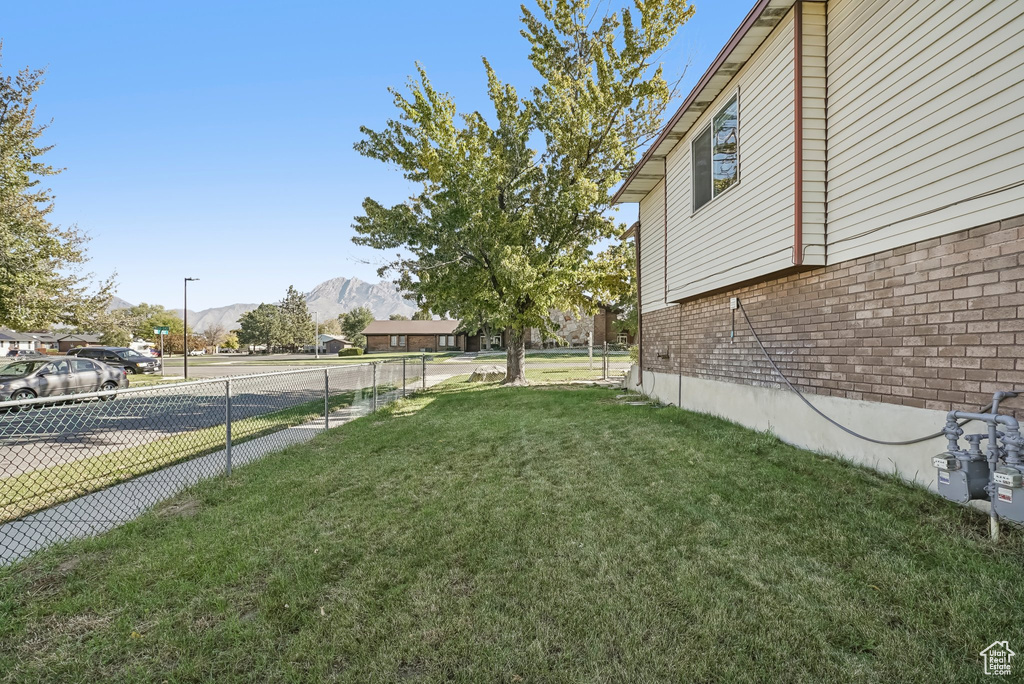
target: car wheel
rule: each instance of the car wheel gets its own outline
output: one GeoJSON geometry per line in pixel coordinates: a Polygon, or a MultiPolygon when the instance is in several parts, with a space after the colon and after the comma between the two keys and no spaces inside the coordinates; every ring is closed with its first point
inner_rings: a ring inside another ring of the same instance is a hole
{"type": "Polygon", "coordinates": [[[134,375],[137,371],[133,368],[129,367],[125,367],[125,370],[126,374],[130,375],[134,375]]]}
{"type": "MultiPolygon", "coordinates": [[[[14,391],[10,398],[12,401],[33,399],[37,396],[32,390],[25,388],[14,391]]],[[[15,413],[23,409],[23,407],[14,407],[9,410],[15,413]]],[[[25,411],[32,407],[24,407],[25,411]]]]}
{"type": "MultiPolygon", "coordinates": [[[[99,391],[110,391],[118,389],[118,384],[112,381],[107,381],[102,384],[99,391]]],[[[116,394],[111,395],[100,398],[103,401],[108,401],[116,398],[116,394]]]]}

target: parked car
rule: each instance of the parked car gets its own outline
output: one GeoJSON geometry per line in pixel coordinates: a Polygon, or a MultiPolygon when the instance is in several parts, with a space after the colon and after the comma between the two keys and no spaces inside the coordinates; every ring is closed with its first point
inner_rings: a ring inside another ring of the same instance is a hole
{"type": "MultiPolygon", "coordinates": [[[[129,387],[125,369],[112,367],[93,360],[67,356],[15,359],[0,363],[0,400],[20,400],[54,396],[112,390],[129,387]]],[[[114,397],[110,395],[103,400],[114,397]]]]}
{"type": "Polygon", "coordinates": [[[146,373],[156,373],[162,368],[160,359],[147,356],[129,348],[121,347],[97,347],[73,348],[68,354],[76,357],[94,359],[115,367],[123,368],[127,374],[146,373]]]}
{"type": "Polygon", "coordinates": [[[195,349],[189,351],[189,356],[199,356],[207,354],[205,349],[195,349]]]}
{"type": "Polygon", "coordinates": [[[8,352],[6,356],[9,358],[13,357],[17,358],[34,357],[40,357],[44,355],[35,350],[13,349],[8,352]]]}

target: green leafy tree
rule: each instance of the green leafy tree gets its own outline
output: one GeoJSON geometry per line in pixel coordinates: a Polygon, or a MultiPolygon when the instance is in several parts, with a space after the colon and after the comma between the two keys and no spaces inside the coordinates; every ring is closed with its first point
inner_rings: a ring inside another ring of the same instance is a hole
{"type": "Polygon", "coordinates": [[[337,318],[330,318],[320,322],[320,334],[342,335],[342,329],[340,320],[337,318]]]}
{"type": "Polygon", "coordinates": [[[419,309],[412,316],[412,320],[431,320],[432,316],[429,310],[419,309]]]}
{"type": "Polygon", "coordinates": [[[133,320],[125,309],[118,309],[94,316],[89,330],[79,330],[79,332],[92,332],[99,333],[101,343],[110,346],[128,346],[132,341],[133,320]]]}
{"type": "Polygon", "coordinates": [[[339,317],[343,334],[354,346],[365,347],[366,343],[366,339],[362,332],[369,324],[375,320],[372,310],[365,306],[363,307],[358,307],[349,312],[341,314],[339,317]]]}
{"type": "Polygon", "coordinates": [[[237,334],[234,332],[230,332],[225,335],[222,343],[220,347],[237,350],[239,348],[240,344],[237,334]]]}
{"type": "Polygon", "coordinates": [[[389,316],[389,320],[396,321],[407,321],[411,319],[409,317],[401,314],[392,314],[389,316]]]}
{"type": "Polygon", "coordinates": [[[399,115],[379,131],[363,127],[364,138],[354,146],[363,155],[397,166],[421,191],[404,203],[388,207],[368,197],[355,223],[356,243],[384,250],[400,250],[398,258],[380,270],[396,274],[399,287],[427,308],[465,319],[480,315],[508,332],[506,384],[525,384],[525,340],[528,328],[550,331],[549,311],[588,305],[578,283],[593,243],[622,229],[607,217],[612,191],[635,160],[638,149],[656,135],[673,90],[656,61],[694,9],[683,0],[635,0],[635,9],[600,14],[591,11],[588,0],[539,0],[537,13],[523,7],[522,34],[530,43],[530,60],[541,81],[525,98],[500,80],[485,58],[488,96],[495,111],[490,121],[477,111],[458,116],[453,98],[434,89],[422,67],[409,85],[410,96],[391,90],[399,115]]]}
{"type": "Polygon", "coordinates": [[[264,345],[268,354],[275,345],[279,344],[282,337],[282,320],[280,308],[273,304],[260,304],[257,308],[242,315],[239,320],[240,328],[237,334],[239,342],[246,345],[264,345]]]}
{"type": "MultiPolygon", "coordinates": [[[[151,339],[155,337],[153,330],[160,327],[167,327],[170,334],[182,334],[184,330],[184,320],[175,312],[167,309],[161,305],[153,305],[145,303],[141,303],[137,305],[121,311],[125,312],[132,325],[132,333],[136,338],[151,339]]],[[[193,332],[190,327],[189,332],[193,332]]]]}
{"type": "Polygon", "coordinates": [[[313,319],[308,310],[305,296],[290,285],[285,296],[278,306],[280,313],[281,327],[279,344],[290,348],[294,351],[299,346],[314,343],[315,325],[313,319]]]}
{"type": "Polygon", "coordinates": [[[73,227],[63,228],[51,224],[48,218],[55,204],[52,190],[41,185],[42,179],[62,171],[40,160],[54,146],[41,144],[41,139],[49,124],[36,124],[36,107],[32,100],[44,81],[44,71],[25,68],[14,75],[0,73],[0,325],[21,330],[36,329],[57,323],[85,328],[106,313],[114,285],[112,278],[93,286],[91,275],[81,273],[81,267],[87,261],[86,236],[73,227]]]}
{"type": "Polygon", "coordinates": [[[618,318],[613,324],[617,331],[636,335],[638,327],[637,287],[636,272],[636,253],[633,243],[614,243],[605,250],[594,257],[584,268],[581,288],[592,293],[592,301],[595,306],[604,306],[618,314],[618,318]]]}

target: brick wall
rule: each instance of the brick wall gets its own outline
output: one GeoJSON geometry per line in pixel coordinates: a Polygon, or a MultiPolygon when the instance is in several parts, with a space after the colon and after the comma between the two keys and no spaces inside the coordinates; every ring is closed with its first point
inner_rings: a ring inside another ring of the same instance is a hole
{"type": "Polygon", "coordinates": [[[1021,216],[878,254],[690,300],[642,315],[643,369],[739,383],[777,387],[782,386],[757,347],[740,312],[735,312],[735,340],[731,342],[732,317],[728,299],[738,296],[759,335],[784,373],[804,392],[941,410],[985,405],[995,390],[1024,386],[1024,220],[1021,216]]]}

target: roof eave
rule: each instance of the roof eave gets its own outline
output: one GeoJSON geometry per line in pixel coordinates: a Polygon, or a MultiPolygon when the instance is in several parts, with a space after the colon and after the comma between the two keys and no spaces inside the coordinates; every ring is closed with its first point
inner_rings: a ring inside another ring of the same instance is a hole
{"type": "MultiPolygon", "coordinates": [[[[653,160],[663,161],[669,150],[657,153],[667,140],[673,140],[672,147],[687,134],[673,130],[685,114],[712,80],[720,73],[734,51],[757,23],[761,16],[770,5],[785,5],[787,11],[797,0],[758,0],[681,105],[663,128],[653,143],[649,145],[641,159],[633,168],[614,195],[611,201],[612,205],[627,202],[638,202],[649,193],[650,189],[631,189],[630,184],[645,177],[644,167],[653,160]]],[[[664,168],[660,171],[646,174],[647,179],[656,179],[654,185],[666,175],[664,168]]],[[[740,68],[732,64],[730,80],[740,68]]]]}

